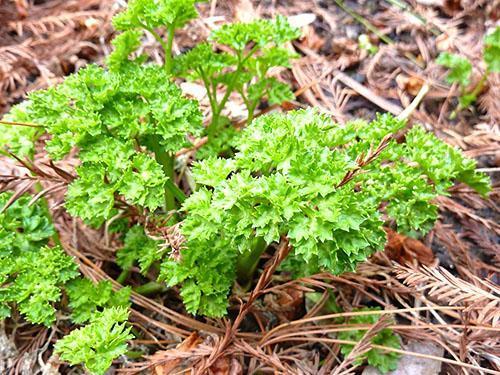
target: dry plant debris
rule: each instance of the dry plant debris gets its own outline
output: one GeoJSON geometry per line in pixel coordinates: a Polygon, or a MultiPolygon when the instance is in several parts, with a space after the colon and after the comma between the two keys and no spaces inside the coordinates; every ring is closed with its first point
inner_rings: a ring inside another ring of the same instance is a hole
{"type": "MultiPolygon", "coordinates": [[[[373,118],[375,111],[399,115],[426,84],[430,89],[410,117],[478,161],[480,169],[490,175],[494,188],[486,200],[464,185],[453,186],[450,197],[439,197],[440,221],[428,235],[418,240],[387,229],[388,241],[385,252],[376,254],[358,266],[357,271],[336,276],[327,273],[296,279],[273,272],[290,249],[284,237],[273,253],[263,255],[264,268],[250,291],[234,290],[228,319],[195,318],[185,312],[174,289],[148,296],[132,292],[130,316],[137,338],[132,340],[130,349],[141,354],[138,359],[120,357],[114,365],[119,373],[149,373],[158,374],[193,373],[235,374],[242,373],[325,374],[361,373],[363,366],[356,367],[356,357],[374,349],[439,361],[446,373],[499,373],[500,341],[499,237],[500,103],[499,73],[489,75],[477,103],[452,115],[457,106],[460,89],[445,82],[446,70],[434,62],[440,52],[449,51],[463,55],[481,72],[481,41],[498,23],[498,1],[436,1],[268,1],[214,1],[198,6],[202,15],[175,39],[174,51],[180,52],[205,38],[220,21],[247,20],[278,14],[298,17],[303,36],[292,44],[301,55],[290,70],[278,70],[272,74],[294,87],[297,98],[281,105],[282,111],[309,106],[320,108],[342,125],[354,118],[373,118]],[[402,337],[401,349],[373,345],[369,338],[388,327],[402,337]],[[355,329],[365,333],[360,341],[348,343],[355,349],[342,358],[338,332],[355,329]],[[443,349],[443,357],[413,352],[404,345],[414,339],[443,349]],[[375,324],[347,324],[338,320],[371,314],[381,316],[375,324]],[[364,34],[375,49],[360,48],[359,37],[364,34]],[[366,306],[380,306],[379,312],[355,311],[366,306]],[[311,292],[320,295],[313,303],[307,297],[311,292]],[[332,299],[341,311],[333,310],[332,299]]],[[[27,92],[53,84],[92,61],[101,61],[110,53],[111,17],[123,4],[119,1],[71,0],[47,0],[43,1],[3,0],[0,5],[0,112],[21,101],[27,92]]],[[[123,243],[112,231],[113,221],[96,231],[68,215],[62,207],[64,192],[73,179],[76,159],[71,156],[55,165],[40,148],[33,164],[19,158],[15,166],[2,159],[0,165],[2,191],[15,189],[17,197],[31,190],[33,203],[46,197],[65,252],[75,258],[81,272],[93,282],[108,280],[118,291],[116,253],[123,243]]],[[[19,316],[13,316],[0,326],[0,372],[10,374],[71,372],[53,353],[53,343],[69,329],[69,324],[60,328],[29,325],[19,316]]],[[[190,147],[176,152],[182,171],[208,139],[200,138],[190,147]]],[[[227,114],[238,127],[243,127],[241,97],[230,96],[227,114]]],[[[149,235],[173,248],[183,246],[175,229],[149,235]]],[[[255,116],[281,108],[274,106],[257,108],[255,116]]],[[[154,51],[155,40],[151,37],[144,49],[154,51]]],[[[208,113],[210,102],[202,99],[202,112],[208,113]]],[[[344,175],[345,184],[355,175],[354,170],[344,175]]],[[[132,278],[139,278],[139,268],[131,268],[132,278]]],[[[359,159],[360,164],[369,162],[371,154],[359,159]]],[[[473,84],[481,78],[472,76],[473,84]]]]}

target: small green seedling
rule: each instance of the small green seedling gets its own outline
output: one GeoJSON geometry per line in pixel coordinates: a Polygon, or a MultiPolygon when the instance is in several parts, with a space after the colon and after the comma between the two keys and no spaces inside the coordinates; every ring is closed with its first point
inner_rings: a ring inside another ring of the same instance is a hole
{"type": "Polygon", "coordinates": [[[376,53],[378,51],[378,47],[372,44],[367,34],[360,34],[358,38],[358,44],[359,48],[366,51],[370,54],[372,55],[376,53]]]}
{"type": "Polygon", "coordinates": [[[131,332],[131,327],[127,325],[128,316],[129,314],[127,308],[119,307],[111,307],[103,310],[102,312],[93,314],[92,318],[89,324],[81,328],[75,330],[56,343],[55,348],[55,352],[59,354],[60,358],[68,362],[73,365],[83,363],[88,371],[92,374],[104,374],[111,365],[113,360],[121,355],[125,354],[127,350],[127,341],[133,338],[131,332]]]}
{"type": "Polygon", "coordinates": [[[444,66],[450,70],[446,78],[447,82],[451,84],[455,83],[459,85],[461,91],[461,95],[459,99],[459,109],[467,108],[477,100],[477,96],[481,93],[487,80],[489,74],[500,72],[500,27],[497,27],[494,32],[488,35],[484,38],[484,46],[483,59],[486,64],[486,69],[478,82],[473,88],[469,88],[473,68],[472,64],[468,59],[455,54],[444,52],[439,55],[436,61],[439,64],[444,66]]]}
{"type": "MultiPolygon", "coordinates": [[[[395,352],[386,351],[376,348],[372,348],[362,356],[356,359],[355,364],[360,365],[365,361],[370,365],[376,368],[383,373],[395,370],[398,364],[399,354],[395,352]]],[[[400,338],[394,333],[392,329],[386,328],[376,334],[371,340],[371,344],[381,346],[397,349],[401,349],[400,338]]],[[[349,317],[345,322],[348,324],[357,325],[375,324],[381,315],[375,314],[371,315],[362,315],[349,317]]],[[[342,331],[338,333],[338,338],[341,340],[359,342],[363,337],[367,330],[353,330],[351,331],[342,331]]],[[[353,345],[341,344],[341,353],[345,356],[349,355],[354,347],[353,345]]],[[[354,312],[375,311],[379,311],[381,308],[366,308],[362,309],[355,309],[354,312]]]]}

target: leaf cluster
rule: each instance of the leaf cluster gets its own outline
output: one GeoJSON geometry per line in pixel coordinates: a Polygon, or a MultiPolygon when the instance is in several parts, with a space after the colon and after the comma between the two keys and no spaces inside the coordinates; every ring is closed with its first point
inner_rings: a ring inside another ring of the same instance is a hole
{"type": "Polygon", "coordinates": [[[65,289],[69,299],[69,306],[72,310],[71,318],[74,323],[81,324],[87,322],[97,313],[106,308],[115,307],[121,307],[126,308],[130,306],[129,300],[131,291],[131,287],[124,287],[117,291],[113,291],[112,285],[110,281],[102,281],[95,285],[91,280],[84,278],[78,278],[71,281],[66,285],[65,289]]]}
{"type": "MultiPolygon", "coordinates": [[[[300,34],[299,30],[291,26],[285,17],[279,15],[275,20],[261,19],[248,23],[240,23],[226,24],[213,31],[208,39],[217,46],[221,46],[222,51],[217,51],[213,44],[207,42],[199,44],[190,51],[176,58],[176,72],[189,78],[201,80],[204,84],[209,96],[213,101],[217,101],[216,88],[222,84],[226,90],[225,97],[233,92],[237,92],[242,96],[249,111],[255,108],[257,99],[267,97],[270,104],[279,104],[286,100],[293,100],[293,95],[288,86],[267,75],[270,69],[274,67],[290,67],[290,60],[298,56],[283,46],[287,42],[297,38],[300,34]]],[[[223,101],[212,107],[220,112],[223,101]]]]}
{"type": "Polygon", "coordinates": [[[445,67],[449,69],[446,79],[449,84],[457,83],[463,86],[467,86],[470,82],[470,78],[472,71],[472,65],[469,60],[458,55],[447,52],[443,52],[437,57],[436,63],[445,67]]]}
{"type": "MultiPolygon", "coordinates": [[[[78,268],[72,257],[66,255],[60,246],[49,247],[49,240],[56,234],[44,202],[40,200],[30,205],[31,196],[25,193],[0,214],[0,318],[4,319],[11,315],[11,306],[15,303],[17,308],[29,322],[49,326],[56,320],[56,303],[60,302],[64,290],[68,294],[69,306],[72,310],[72,319],[76,324],[88,321],[94,313],[111,306],[122,306],[126,308],[129,304],[130,288],[123,288],[114,293],[110,281],[102,281],[95,286],[90,280],[79,278],[78,268]]],[[[0,206],[4,206],[12,196],[12,193],[1,193],[0,198],[0,206]]]]}
{"type": "Polygon", "coordinates": [[[416,127],[409,132],[405,143],[390,142],[375,161],[369,164],[348,183],[340,184],[348,171],[357,169],[359,155],[367,155],[387,136],[403,128],[405,123],[388,115],[379,116],[373,122],[353,121],[343,127],[334,123],[326,116],[311,109],[280,114],[272,114],[257,118],[242,132],[235,157],[229,159],[211,158],[196,163],[192,171],[195,182],[202,186],[185,201],[183,208],[187,213],[181,229],[186,239],[186,249],[181,252],[181,261],[169,259],[163,263],[161,277],[170,285],[183,284],[181,292],[189,312],[220,316],[225,313],[226,296],[234,281],[237,259],[253,250],[255,239],[263,239],[268,246],[286,235],[293,249],[282,267],[298,275],[307,275],[323,270],[337,274],[355,269],[357,263],[364,260],[375,251],[383,249],[386,239],[382,225],[393,222],[400,231],[424,233],[430,229],[437,216],[437,210],[431,201],[457,181],[468,183],[483,194],[489,190],[489,180],[483,175],[475,172],[475,163],[421,128],[416,127]]]}
{"type": "Polygon", "coordinates": [[[488,70],[491,72],[500,72],[500,27],[496,27],[493,32],[485,36],[484,41],[484,51],[483,58],[487,65],[488,70]]]}
{"type": "Polygon", "coordinates": [[[201,116],[196,102],[182,97],[180,89],[169,81],[169,77],[161,67],[152,65],[140,66],[129,64],[126,70],[118,72],[107,71],[94,65],[88,66],[68,78],[58,86],[32,93],[23,112],[23,118],[35,123],[44,125],[45,129],[51,136],[45,147],[53,159],[61,159],[76,147],[82,164],[77,168],[78,178],[69,186],[66,198],[66,207],[72,216],[77,216],[95,225],[99,224],[117,214],[116,206],[121,197],[125,203],[154,210],[162,205],[164,188],[169,177],[165,174],[162,166],[152,154],[160,149],[161,153],[172,154],[179,149],[189,145],[187,134],[201,134],[201,116]]]}
{"type": "Polygon", "coordinates": [[[83,363],[85,367],[90,373],[99,375],[104,374],[111,365],[113,360],[119,356],[125,354],[127,347],[127,341],[133,338],[131,332],[131,327],[127,326],[128,312],[126,308],[122,307],[105,308],[102,312],[93,315],[90,322],[84,327],[74,330],[56,343],[55,348],[55,352],[64,360],[74,365],[83,363]]]}
{"type": "Polygon", "coordinates": [[[483,59],[486,65],[486,70],[477,85],[471,89],[467,89],[470,83],[473,70],[472,64],[468,59],[452,53],[446,52],[441,53],[436,60],[436,63],[449,69],[446,79],[449,84],[457,83],[461,87],[460,107],[465,108],[475,102],[482,89],[487,78],[490,73],[500,72],[500,27],[496,27],[493,32],[485,36],[484,40],[483,59]]]}
{"type": "MultiPolygon", "coordinates": [[[[32,323],[50,326],[55,320],[55,309],[54,304],[60,301],[63,286],[68,281],[78,276],[77,264],[58,246],[52,247],[48,246],[49,239],[55,234],[54,228],[50,221],[46,207],[39,201],[32,205],[28,204],[32,198],[28,195],[22,195],[0,215],[0,318],[3,319],[11,315],[10,305],[15,303],[19,311],[32,323]]],[[[9,193],[1,193],[0,198],[0,206],[4,206],[13,195],[9,193]]]]}
{"type": "Polygon", "coordinates": [[[126,10],[116,15],[113,19],[113,25],[117,30],[150,29],[155,29],[161,27],[168,27],[172,25],[176,28],[181,28],[188,22],[198,16],[195,3],[200,1],[190,0],[132,0],[128,2],[126,10]]]}
{"type": "Polygon", "coordinates": [[[127,270],[137,264],[143,274],[146,274],[149,269],[154,263],[162,258],[166,250],[161,251],[158,245],[158,241],[154,240],[148,236],[146,234],[143,227],[139,225],[136,225],[128,230],[124,238],[124,246],[117,254],[117,263],[122,269],[127,270]]]}
{"type": "MultiPolygon", "coordinates": [[[[33,158],[35,150],[34,147],[34,141],[39,138],[42,133],[43,135],[43,128],[31,126],[16,126],[0,124],[0,145],[2,145],[3,151],[7,151],[15,155],[20,158],[33,158]]],[[[28,106],[28,102],[24,101],[12,108],[10,112],[3,116],[2,120],[13,122],[19,122],[25,124],[30,122],[29,116],[26,112],[26,107],[28,106]]]]}
{"type": "MultiPolygon", "coordinates": [[[[299,30],[291,26],[285,17],[279,16],[275,20],[261,19],[248,23],[239,23],[227,24],[213,31],[209,38],[209,42],[201,43],[185,54],[176,57],[174,67],[174,74],[201,81],[204,85],[210,102],[212,113],[212,121],[208,128],[209,135],[223,134],[225,130],[217,129],[218,125],[222,121],[221,114],[230,95],[235,92],[240,95],[248,111],[248,123],[253,117],[253,113],[263,98],[271,105],[294,99],[293,93],[288,85],[269,75],[270,69],[278,67],[290,67],[290,60],[298,56],[284,47],[285,43],[297,38],[300,34],[299,30]],[[221,98],[217,93],[220,88],[224,88],[224,94],[221,98]]],[[[216,142],[215,138],[209,141],[216,142]]]]}

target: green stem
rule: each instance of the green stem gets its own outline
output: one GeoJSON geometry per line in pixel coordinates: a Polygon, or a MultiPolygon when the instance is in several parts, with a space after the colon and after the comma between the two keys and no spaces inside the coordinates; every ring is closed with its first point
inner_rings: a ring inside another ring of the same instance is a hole
{"type": "Polygon", "coordinates": [[[186,200],[186,196],[184,192],[174,183],[172,179],[168,179],[166,183],[166,189],[168,189],[171,194],[181,203],[182,203],[186,200]]]}
{"type": "Polygon", "coordinates": [[[254,106],[252,106],[248,108],[248,114],[247,121],[247,125],[250,124],[253,119],[254,111],[254,106]]]}
{"type": "Polygon", "coordinates": [[[207,132],[209,137],[214,134],[214,129],[219,122],[220,114],[224,108],[230,96],[233,91],[237,81],[242,70],[245,62],[258,50],[259,46],[257,45],[251,49],[247,55],[242,58],[242,52],[238,52],[238,64],[233,77],[231,81],[228,85],[224,96],[221,101],[217,106],[217,110],[213,112],[211,121],[207,128],[207,132]]]}
{"type": "Polygon", "coordinates": [[[143,24],[141,24],[142,27],[153,35],[153,36],[161,46],[164,52],[165,57],[164,58],[164,66],[167,73],[170,74],[172,70],[172,59],[173,61],[172,50],[173,41],[174,37],[175,27],[172,23],[167,28],[167,41],[165,42],[162,38],[154,29],[147,26],[143,24]]]}
{"type": "Polygon", "coordinates": [[[167,28],[167,38],[165,56],[165,64],[164,64],[166,72],[171,75],[172,69],[173,56],[172,53],[172,47],[174,38],[175,30],[175,26],[174,24],[170,24],[167,28]]]}
{"type": "Polygon", "coordinates": [[[254,117],[254,113],[256,108],[259,103],[259,102],[257,99],[256,101],[250,102],[250,106],[246,108],[248,108],[248,110],[247,125],[251,123],[254,117]]]}
{"type": "Polygon", "coordinates": [[[488,75],[489,72],[487,70],[483,75],[480,80],[474,88],[470,94],[474,96],[475,98],[481,92],[484,87],[485,82],[486,83],[488,75]]]}
{"type": "Polygon", "coordinates": [[[168,50],[167,45],[161,37],[154,29],[147,26],[143,24],[140,24],[143,28],[153,35],[153,36],[161,46],[164,52],[165,56],[167,56],[167,54],[168,50]]]}
{"type": "Polygon", "coordinates": [[[146,296],[154,294],[165,291],[167,289],[165,285],[154,281],[151,281],[147,283],[134,288],[134,291],[139,294],[146,296]]]}
{"type": "Polygon", "coordinates": [[[130,269],[123,269],[121,273],[119,275],[116,280],[118,283],[123,285],[126,280],[130,274],[130,269]]]}
{"type": "Polygon", "coordinates": [[[175,186],[179,190],[175,185],[174,160],[175,158],[173,154],[163,151],[157,136],[153,136],[151,140],[151,146],[155,154],[155,158],[157,162],[161,165],[165,174],[169,178],[165,185],[164,190],[165,210],[167,211],[176,210],[177,208],[175,201],[176,193],[177,195],[178,191],[172,187],[175,186]]]}
{"type": "Polygon", "coordinates": [[[126,354],[127,358],[136,359],[138,359],[144,356],[144,352],[140,351],[127,351],[126,354]]]}
{"type": "Polygon", "coordinates": [[[267,245],[266,241],[262,238],[255,238],[253,248],[248,252],[242,255],[238,258],[236,266],[237,276],[238,280],[240,284],[244,289],[248,289],[252,281],[253,275],[257,267],[260,258],[266,249],[267,245]]]}
{"type": "Polygon", "coordinates": [[[236,78],[239,71],[239,68],[238,68],[233,79],[231,81],[229,85],[227,86],[225,94],[221,102],[217,105],[216,109],[212,114],[212,119],[210,123],[207,128],[207,132],[209,137],[213,136],[214,131],[217,127],[218,122],[219,124],[220,115],[228,99],[234,88],[236,82],[236,78]]]}
{"type": "MultiPolygon", "coordinates": [[[[216,87],[213,87],[213,80],[211,86],[209,78],[206,74],[201,68],[198,72],[204,84],[210,104],[212,115],[212,119],[211,124],[214,124],[214,118],[216,115],[216,113],[219,113],[218,106],[216,98],[216,87]]],[[[207,132],[210,128],[210,125],[207,130],[207,132]]],[[[218,121],[218,117],[217,120],[215,121],[218,121]]]]}
{"type": "Polygon", "coordinates": [[[245,94],[243,90],[239,90],[239,93],[242,98],[245,105],[247,109],[248,113],[247,119],[246,123],[249,124],[252,120],[254,115],[254,111],[256,107],[257,103],[258,102],[253,102],[248,99],[245,94]]]}

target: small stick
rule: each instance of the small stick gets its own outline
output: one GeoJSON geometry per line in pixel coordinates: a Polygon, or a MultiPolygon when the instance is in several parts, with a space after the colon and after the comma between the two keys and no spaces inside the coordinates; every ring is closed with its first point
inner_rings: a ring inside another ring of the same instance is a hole
{"type": "Polygon", "coordinates": [[[397,117],[398,119],[403,120],[407,120],[415,110],[428,92],[430,87],[427,83],[424,83],[419,91],[417,95],[407,108],[404,109],[397,117]]]}
{"type": "Polygon", "coordinates": [[[18,122],[8,121],[4,120],[0,120],[0,124],[18,126],[32,127],[39,128],[43,128],[43,126],[35,124],[18,122]]]}

